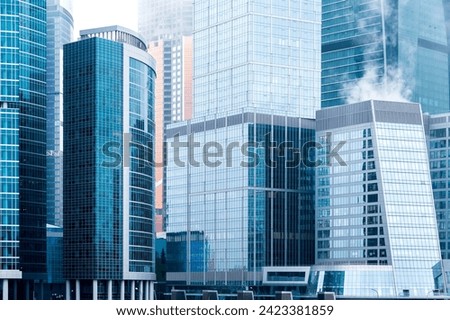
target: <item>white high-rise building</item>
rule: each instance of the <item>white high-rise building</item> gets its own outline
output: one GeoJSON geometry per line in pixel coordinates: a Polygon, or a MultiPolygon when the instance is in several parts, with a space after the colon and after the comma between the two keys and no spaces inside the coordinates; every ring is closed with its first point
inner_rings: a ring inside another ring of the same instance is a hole
{"type": "Polygon", "coordinates": [[[320,145],[317,159],[321,165],[317,168],[316,177],[316,283],[318,290],[334,291],[338,294],[350,296],[371,296],[374,290],[379,297],[392,297],[405,296],[426,297],[435,287],[432,268],[441,260],[425,133],[420,104],[377,101],[369,101],[360,103],[324,109],[317,113],[316,128],[317,141],[320,145]]]}

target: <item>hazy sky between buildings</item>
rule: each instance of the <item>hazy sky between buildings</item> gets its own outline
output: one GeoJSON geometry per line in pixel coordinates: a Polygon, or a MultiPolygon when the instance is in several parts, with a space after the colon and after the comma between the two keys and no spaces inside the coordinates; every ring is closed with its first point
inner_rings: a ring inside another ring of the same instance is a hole
{"type": "Polygon", "coordinates": [[[114,25],[120,25],[131,29],[137,32],[137,4],[138,0],[73,0],[73,13],[75,25],[75,30],[74,35],[75,39],[79,39],[79,30],[114,25]]]}

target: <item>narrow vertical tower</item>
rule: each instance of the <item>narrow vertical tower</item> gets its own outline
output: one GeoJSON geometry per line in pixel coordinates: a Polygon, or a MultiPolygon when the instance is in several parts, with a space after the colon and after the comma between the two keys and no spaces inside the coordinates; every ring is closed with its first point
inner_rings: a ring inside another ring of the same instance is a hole
{"type": "Polygon", "coordinates": [[[62,209],[63,195],[62,186],[63,130],[63,72],[62,63],[63,45],[72,41],[73,37],[73,33],[74,23],[71,11],[71,1],[57,0],[47,0],[47,7],[48,34],[47,41],[47,144],[47,223],[58,227],[62,227],[62,209]]]}
{"type": "Polygon", "coordinates": [[[153,58],[146,52],[147,47],[141,37],[133,31],[117,26],[81,31],[81,40],[64,46],[64,90],[65,94],[64,111],[65,124],[64,189],[64,267],[68,298],[83,299],[142,299],[152,297],[154,275],[154,228],[153,224],[154,204],[153,158],[154,126],[154,92],[155,66],[153,58]],[[69,296],[72,287],[75,295],[69,296]]]}
{"type": "Polygon", "coordinates": [[[74,22],[72,15],[72,0],[47,0],[47,150],[47,264],[47,281],[50,285],[50,290],[53,297],[60,295],[64,287],[62,259],[63,225],[63,45],[72,41],[73,36],[74,22]]]}
{"type": "Polygon", "coordinates": [[[138,30],[148,41],[149,52],[156,60],[158,76],[155,85],[156,96],[155,105],[155,162],[162,165],[155,166],[155,177],[156,181],[155,194],[156,232],[157,238],[165,238],[166,198],[166,167],[162,166],[167,156],[164,144],[166,128],[169,124],[192,119],[193,109],[193,38],[192,34],[193,28],[193,11],[194,5],[193,0],[138,0],[138,30]]]}
{"type": "Polygon", "coordinates": [[[449,230],[450,224],[450,204],[448,203],[450,196],[450,185],[449,180],[450,176],[447,171],[449,166],[448,159],[450,152],[450,145],[449,141],[450,131],[450,112],[444,114],[432,115],[425,118],[428,126],[429,152],[431,177],[432,181],[435,204],[442,258],[446,260],[450,259],[450,243],[448,243],[450,236],[449,230]]]}
{"type": "MultiPolygon", "coordinates": [[[[19,181],[18,197],[15,187],[8,191],[2,191],[2,209],[0,213],[0,228],[4,241],[0,245],[2,261],[0,265],[0,280],[5,278],[3,287],[4,297],[28,299],[32,296],[34,282],[44,280],[46,268],[46,97],[46,0],[31,1],[11,0],[0,0],[0,49],[1,53],[0,66],[0,104],[2,108],[2,120],[7,121],[0,125],[4,130],[17,132],[19,136],[19,154],[12,167],[10,155],[16,147],[8,142],[0,142],[9,151],[0,155],[0,168],[5,179],[15,176],[19,181]],[[3,270],[20,270],[24,286],[18,286],[16,282],[13,287],[20,290],[9,290],[8,275],[4,276],[3,270]],[[7,111],[12,108],[16,111],[7,111]],[[18,165],[18,169],[12,169],[18,165]]],[[[2,133],[2,139],[8,137],[2,133]]]]}

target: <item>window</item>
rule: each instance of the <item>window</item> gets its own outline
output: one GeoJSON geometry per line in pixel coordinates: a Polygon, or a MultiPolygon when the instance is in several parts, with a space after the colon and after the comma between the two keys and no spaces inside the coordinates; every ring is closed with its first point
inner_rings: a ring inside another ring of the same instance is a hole
{"type": "Polygon", "coordinates": [[[439,138],[446,137],[446,129],[444,128],[442,129],[430,130],[430,137],[433,138],[439,138]]]}
{"type": "Polygon", "coordinates": [[[367,174],[367,180],[370,181],[377,180],[377,177],[376,172],[371,172],[367,174]]]}
{"type": "Polygon", "coordinates": [[[305,281],[306,276],[305,272],[284,272],[281,271],[277,272],[268,272],[267,275],[267,280],[270,281],[281,281],[285,282],[294,281],[305,281]]]}
{"type": "Polygon", "coordinates": [[[372,195],[368,195],[368,202],[371,203],[378,202],[378,194],[370,194],[372,195]]]}
{"type": "Polygon", "coordinates": [[[375,249],[370,249],[372,250],[368,250],[368,255],[369,259],[371,257],[378,257],[378,251],[375,249]]]}
{"type": "Polygon", "coordinates": [[[378,217],[376,216],[374,217],[368,217],[368,224],[371,225],[378,224],[378,217]]]}
{"type": "Polygon", "coordinates": [[[367,229],[367,234],[370,236],[378,235],[378,228],[374,227],[370,228],[367,229]]]}
{"type": "Polygon", "coordinates": [[[328,241],[319,241],[318,244],[318,248],[321,249],[326,249],[330,248],[330,241],[326,240],[328,241]]]}

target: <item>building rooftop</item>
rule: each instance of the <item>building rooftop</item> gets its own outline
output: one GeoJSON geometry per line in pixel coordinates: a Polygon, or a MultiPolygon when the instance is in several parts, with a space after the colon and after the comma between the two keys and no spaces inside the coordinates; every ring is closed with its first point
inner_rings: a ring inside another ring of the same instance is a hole
{"type": "Polygon", "coordinates": [[[85,39],[90,38],[97,37],[119,42],[123,42],[136,47],[145,51],[147,51],[146,41],[143,36],[136,32],[130,29],[116,25],[111,26],[96,28],[81,30],[80,35],[81,39],[85,39]]]}

